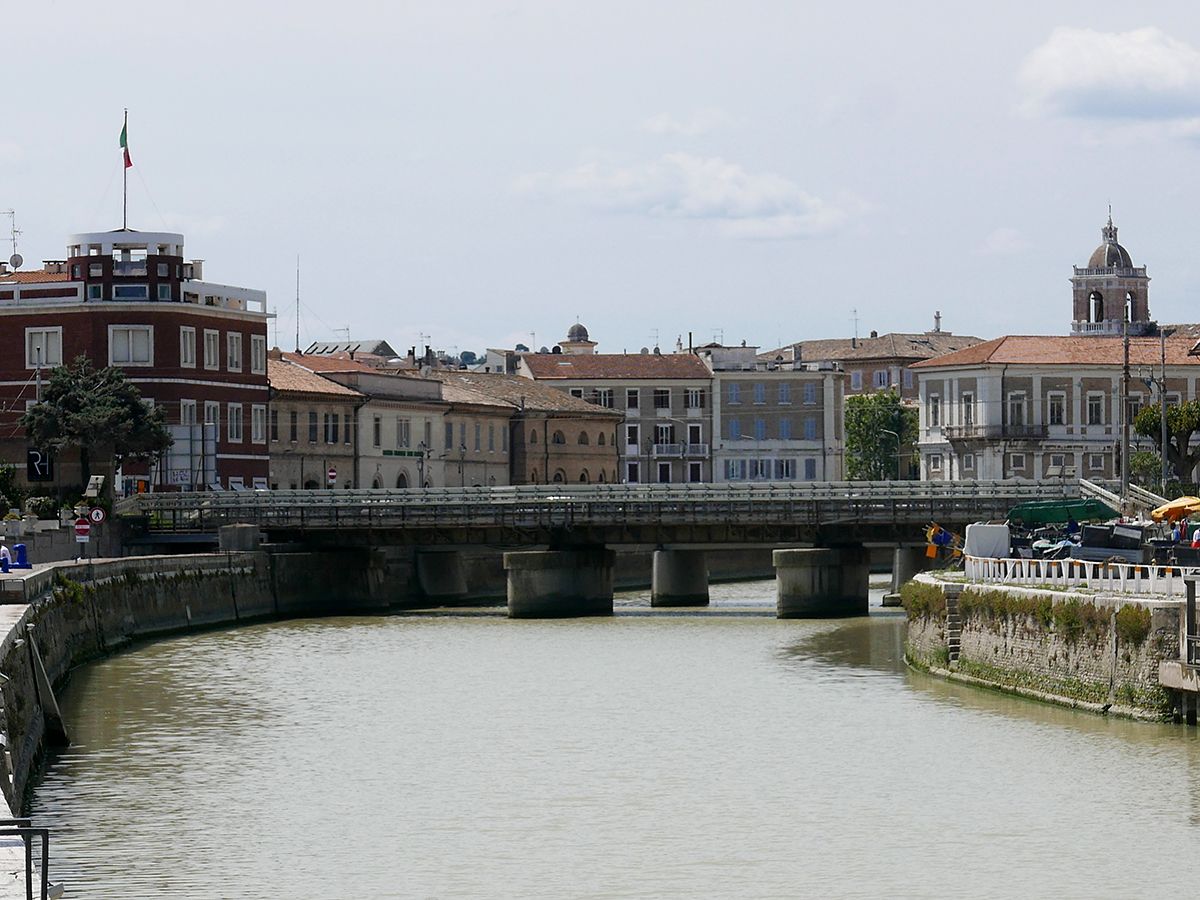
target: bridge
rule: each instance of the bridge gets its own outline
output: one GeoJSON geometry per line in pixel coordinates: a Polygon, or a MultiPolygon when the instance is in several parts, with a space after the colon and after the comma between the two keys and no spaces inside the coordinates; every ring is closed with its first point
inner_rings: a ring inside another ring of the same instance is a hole
{"type": "Polygon", "coordinates": [[[454,549],[484,545],[514,548],[505,555],[510,615],[588,614],[612,610],[612,548],[655,548],[653,597],[657,606],[707,603],[708,587],[703,551],[720,546],[808,545],[814,549],[776,549],[775,563],[780,585],[780,614],[822,614],[849,609],[866,612],[866,546],[912,544],[930,521],[957,530],[974,521],[1005,519],[1011,507],[1026,500],[1080,497],[1079,481],[1044,483],[1008,480],[961,482],[830,482],[662,485],[564,485],[393,490],[255,491],[142,494],[121,502],[117,511],[147,541],[189,540],[231,526],[249,526],[275,544],[302,544],[310,548],[412,547],[422,585],[431,596],[456,594],[454,549]]]}

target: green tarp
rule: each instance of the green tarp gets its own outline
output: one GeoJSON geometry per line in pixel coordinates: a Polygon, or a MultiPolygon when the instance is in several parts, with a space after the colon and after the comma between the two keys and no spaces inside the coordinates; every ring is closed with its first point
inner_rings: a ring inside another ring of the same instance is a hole
{"type": "Polygon", "coordinates": [[[1030,501],[1019,505],[1010,510],[1008,517],[1010,521],[1030,526],[1064,523],[1073,518],[1077,521],[1094,520],[1098,519],[1105,520],[1118,517],[1118,512],[1097,499],[1081,499],[1030,501]]]}

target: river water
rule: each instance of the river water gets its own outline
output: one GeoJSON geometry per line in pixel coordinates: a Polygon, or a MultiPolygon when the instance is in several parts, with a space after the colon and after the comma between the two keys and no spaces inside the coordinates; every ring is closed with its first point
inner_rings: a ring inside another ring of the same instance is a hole
{"type": "Polygon", "coordinates": [[[615,619],[513,622],[495,615],[426,615],[293,621],[191,635],[148,645],[78,671],[62,699],[74,745],[51,765],[31,804],[33,817],[54,829],[52,875],[67,882],[69,898],[745,897],[1192,897],[1200,880],[1200,741],[1195,730],[1110,720],[955,685],[906,670],[902,662],[903,615],[876,608],[867,620],[780,621],[752,610],[773,603],[773,582],[713,588],[716,615],[649,615],[645,594],[622,595],[615,619]]]}

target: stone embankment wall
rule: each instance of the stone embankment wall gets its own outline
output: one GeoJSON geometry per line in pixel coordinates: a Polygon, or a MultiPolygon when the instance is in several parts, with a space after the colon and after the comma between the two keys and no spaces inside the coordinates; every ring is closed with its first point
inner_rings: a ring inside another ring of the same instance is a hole
{"type": "Polygon", "coordinates": [[[923,576],[903,587],[902,596],[908,619],[906,658],[913,666],[953,678],[1062,704],[1139,718],[1169,719],[1178,698],[1158,683],[1159,661],[1178,659],[1181,606],[1178,601],[1150,601],[1009,587],[995,588],[940,582],[929,576],[923,576]],[[957,618],[954,614],[953,595],[957,594],[957,618]],[[951,597],[951,613],[947,612],[947,591],[951,597]]]}
{"type": "Polygon", "coordinates": [[[49,685],[60,686],[72,668],[142,638],[277,616],[338,613],[382,605],[372,587],[372,566],[338,568],[339,561],[327,555],[251,551],[182,556],[128,558],[90,563],[64,563],[4,583],[6,605],[0,606],[8,632],[0,642],[0,730],[5,752],[0,755],[0,785],[12,811],[23,808],[29,783],[54,735],[55,704],[45,693],[49,685]],[[47,683],[39,685],[31,640],[45,671],[47,683]]]}

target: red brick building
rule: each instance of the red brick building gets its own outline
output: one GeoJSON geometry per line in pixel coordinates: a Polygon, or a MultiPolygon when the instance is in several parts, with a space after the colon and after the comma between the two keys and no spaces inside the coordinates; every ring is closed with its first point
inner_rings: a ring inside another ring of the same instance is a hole
{"type": "MultiPolygon", "coordinates": [[[[128,466],[114,474],[115,491],[267,487],[268,472],[267,312],[265,292],[203,281],[202,261],[184,261],[182,234],[119,230],[70,236],[66,260],[47,260],[41,271],[0,273],[0,460],[17,464],[23,473],[27,447],[17,419],[37,398],[38,382],[52,368],[86,355],[97,366],[113,365],[124,369],[146,399],[162,407],[175,442],[169,452],[149,465],[128,466]]],[[[69,459],[61,460],[55,481],[67,486],[78,479],[69,459]]]]}

